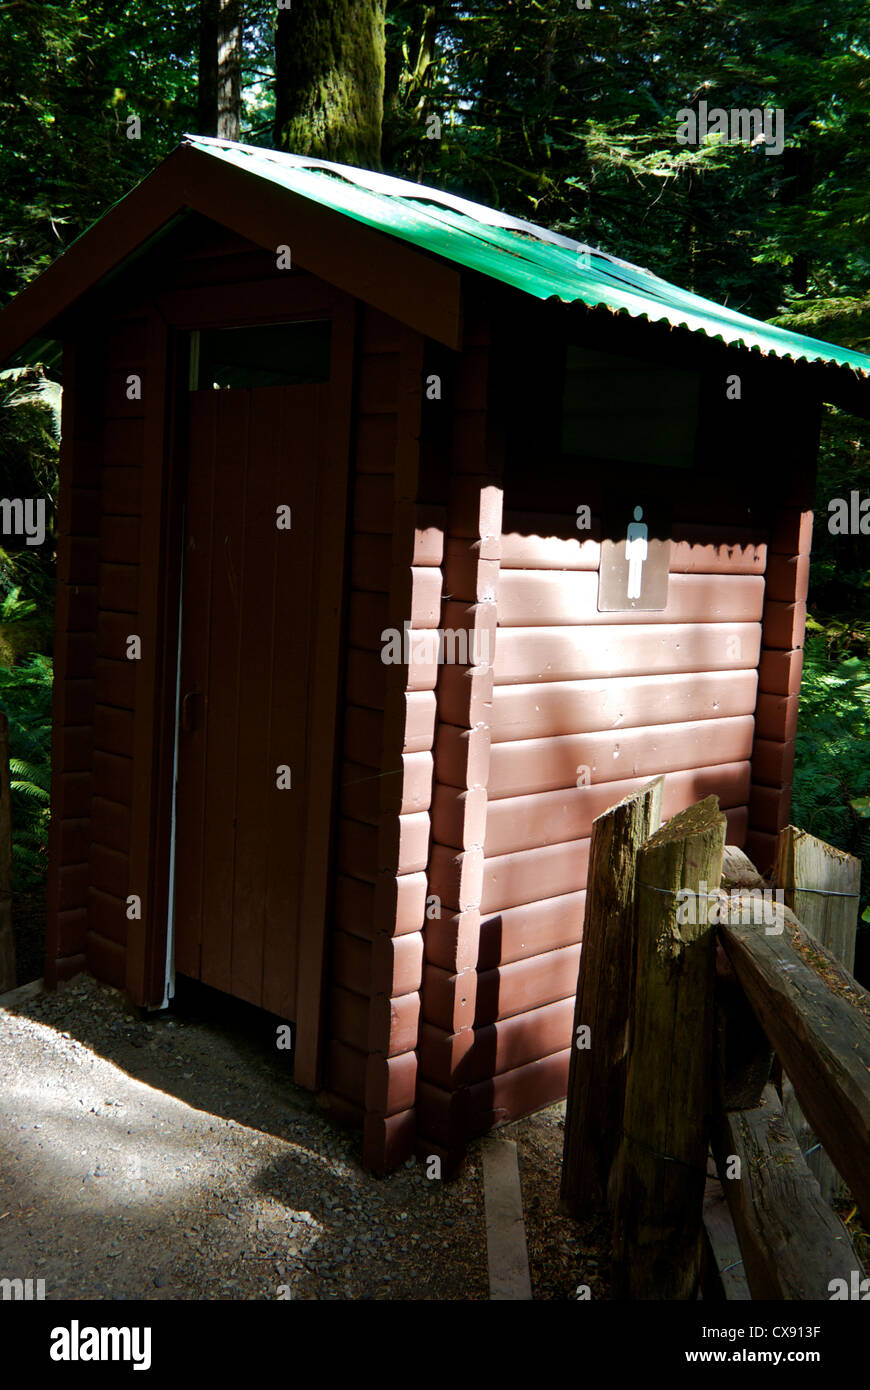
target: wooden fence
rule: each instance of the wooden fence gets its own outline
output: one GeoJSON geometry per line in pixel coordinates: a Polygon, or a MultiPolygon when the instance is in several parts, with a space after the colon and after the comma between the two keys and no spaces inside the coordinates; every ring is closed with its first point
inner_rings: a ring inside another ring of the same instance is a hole
{"type": "Polygon", "coordinates": [[[665,1300],[707,1298],[826,1299],[854,1288],[865,1275],[846,1229],[827,1199],[843,1180],[870,1229],[870,995],[852,978],[860,864],[790,826],[780,834],[777,894],[739,850],[725,846],[725,818],[712,796],[660,825],[663,779],[657,779],[594,821],[567,1109],[562,1184],[562,1207],[580,1218],[610,1206],[613,1213],[614,1287],[619,1298],[665,1300]],[[816,1155],[815,1172],[808,1166],[806,1149],[816,1155]]]}

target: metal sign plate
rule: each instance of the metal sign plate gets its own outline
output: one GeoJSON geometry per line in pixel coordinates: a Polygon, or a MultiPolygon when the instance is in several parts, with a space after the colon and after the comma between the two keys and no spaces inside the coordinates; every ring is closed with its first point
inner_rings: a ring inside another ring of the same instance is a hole
{"type": "Polygon", "coordinates": [[[606,507],[603,523],[599,578],[598,610],[602,612],[641,611],[662,611],[667,603],[671,541],[669,507],[654,497],[627,491],[624,499],[615,499],[606,507]]]}

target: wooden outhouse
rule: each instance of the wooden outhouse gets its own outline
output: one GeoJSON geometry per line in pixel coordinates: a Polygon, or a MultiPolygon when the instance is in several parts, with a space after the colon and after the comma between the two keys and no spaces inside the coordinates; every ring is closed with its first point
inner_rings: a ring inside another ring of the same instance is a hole
{"type": "Polygon", "coordinates": [[[295,1023],[295,1079],[328,1095],[336,1118],[364,1127],[364,1162],[383,1171],[415,1151],[457,1157],[468,1137],[565,1094],[592,819],[645,780],[666,773],[665,816],[712,792],[728,815],[729,837],[765,869],[789,814],[821,401],[870,414],[869,358],[768,326],[677,289],[652,274],[542,229],[429,188],[343,166],[191,137],[0,313],[0,358],[38,336],[63,340],[64,360],[47,978],[51,983],[85,969],[147,1007],[164,1005],[180,973],[295,1023]]]}

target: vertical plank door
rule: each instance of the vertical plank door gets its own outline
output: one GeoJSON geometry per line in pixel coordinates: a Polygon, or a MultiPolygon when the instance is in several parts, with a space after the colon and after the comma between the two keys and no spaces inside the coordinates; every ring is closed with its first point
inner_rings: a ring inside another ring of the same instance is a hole
{"type": "Polygon", "coordinates": [[[175,959],[177,971],[291,1019],[296,1017],[300,903],[306,851],[306,801],[317,768],[307,765],[318,483],[327,396],[324,385],[193,391],[190,396],[189,471],[184,550],[176,838],[175,959]],[[290,507],[290,529],[278,529],[278,510],[290,507]]]}

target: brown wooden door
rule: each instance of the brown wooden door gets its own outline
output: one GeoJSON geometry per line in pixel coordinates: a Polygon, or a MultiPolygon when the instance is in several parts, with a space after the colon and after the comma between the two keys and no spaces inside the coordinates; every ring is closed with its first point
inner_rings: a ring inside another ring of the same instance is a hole
{"type": "Polygon", "coordinates": [[[175,964],[178,971],[291,1019],[296,1018],[300,907],[305,867],[306,806],[313,769],[307,763],[318,503],[317,488],[326,416],[327,386],[196,391],[190,394],[189,472],[184,543],[175,863],[175,964]],[[278,509],[290,506],[290,529],[278,529],[278,509]],[[279,768],[289,768],[290,789],[278,789],[279,768]]]}

